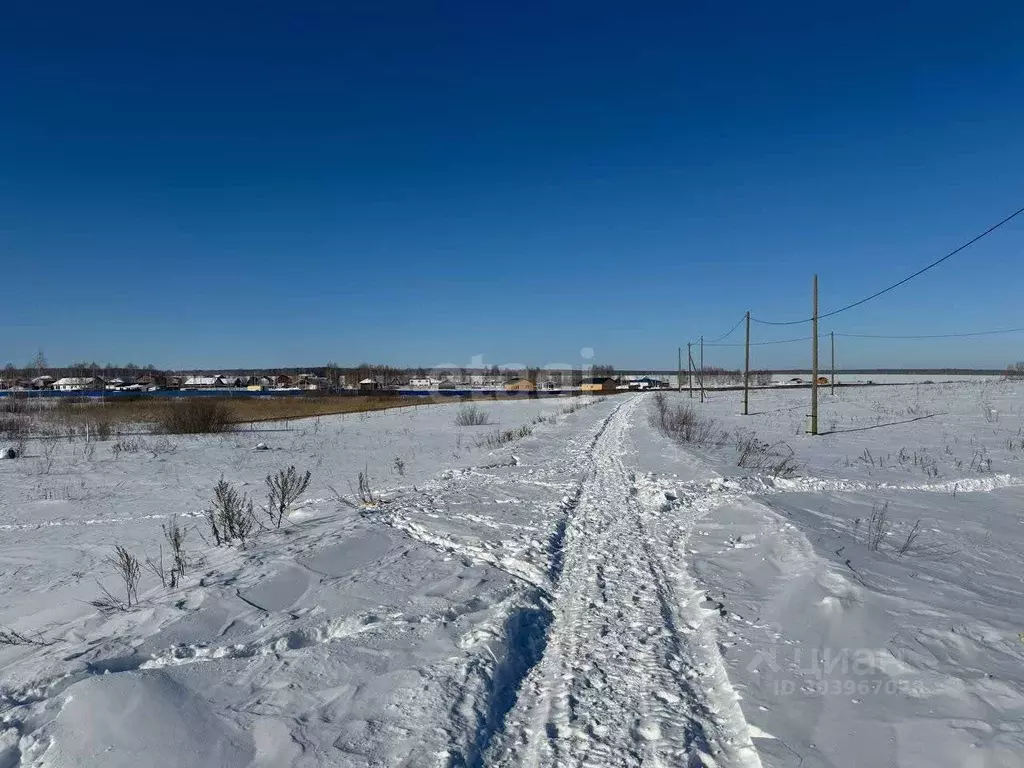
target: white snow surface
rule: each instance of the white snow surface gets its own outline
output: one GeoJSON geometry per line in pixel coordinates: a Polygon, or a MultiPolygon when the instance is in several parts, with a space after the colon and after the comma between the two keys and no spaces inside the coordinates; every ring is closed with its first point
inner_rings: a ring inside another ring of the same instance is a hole
{"type": "Polygon", "coordinates": [[[149,438],[138,452],[112,451],[113,442],[29,444],[26,458],[0,461],[0,627],[34,642],[0,645],[0,767],[269,766],[793,766],[1008,767],[1024,763],[1024,388],[1006,381],[822,391],[820,436],[805,435],[806,389],[752,392],[750,416],[739,416],[742,392],[714,392],[706,403],[672,391],[667,402],[692,405],[729,435],[705,447],[675,443],[654,428],[655,394],[487,403],[490,426],[456,427],[457,403],[293,422],[222,436],[149,438]],[[246,548],[213,546],[202,515],[221,476],[262,502],[265,475],[294,463],[314,480],[280,530],[265,531],[246,548]],[[172,590],[145,573],[137,608],[101,614],[91,604],[103,587],[119,595],[117,577],[106,561],[115,542],[140,555],[158,556],[162,525],[175,515],[187,529],[187,550],[202,561],[172,590]],[[739,436],[754,436],[797,466],[793,477],[737,465],[739,436]],[[532,424],[533,434],[493,449],[481,446],[485,435],[532,424]],[[379,499],[366,505],[355,498],[359,472],[366,472],[379,499]],[[875,547],[868,528],[884,513],[885,522],[875,547]]]}

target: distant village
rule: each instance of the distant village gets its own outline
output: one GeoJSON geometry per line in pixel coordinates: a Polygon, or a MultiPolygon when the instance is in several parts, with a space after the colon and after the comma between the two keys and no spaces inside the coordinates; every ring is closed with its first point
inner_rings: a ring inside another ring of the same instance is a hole
{"type": "Polygon", "coordinates": [[[316,371],[264,373],[172,373],[153,370],[104,372],[89,374],[63,375],[56,371],[31,376],[23,371],[6,370],[0,378],[0,389],[9,392],[48,392],[81,393],[186,391],[263,392],[373,392],[377,391],[416,392],[479,390],[512,392],[573,391],[590,392],[667,389],[669,381],[649,375],[615,375],[609,370],[602,370],[601,375],[584,375],[583,371],[529,369],[516,371],[458,369],[447,371],[404,370],[369,366],[344,370],[330,366],[316,371]]]}

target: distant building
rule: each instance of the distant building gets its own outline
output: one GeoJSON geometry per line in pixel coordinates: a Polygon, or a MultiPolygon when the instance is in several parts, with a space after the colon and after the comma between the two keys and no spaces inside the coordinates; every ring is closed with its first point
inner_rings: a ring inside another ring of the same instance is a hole
{"type": "Polygon", "coordinates": [[[55,381],[52,388],[59,391],[86,391],[90,390],[103,389],[104,384],[102,380],[97,377],[65,377],[55,381]]]}
{"type": "Polygon", "coordinates": [[[434,379],[428,377],[426,378],[413,378],[409,380],[408,385],[410,389],[419,389],[423,390],[436,388],[440,382],[434,379]]]}
{"type": "Polygon", "coordinates": [[[505,383],[505,390],[508,392],[532,392],[537,390],[536,384],[528,379],[518,378],[505,383]]]}
{"type": "Polygon", "coordinates": [[[222,379],[219,375],[215,376],[202,376],[195,375],[185,377],[181,384],[182,388],[191,389],[210,389],[225,386],[222,379]]]}
{"type": "Polygon", "coordinates": [[[150,372],[142,374],[134,381],[141,389],[159,389],[167,387],[169,383],[168,378],[165,374],[154,372],[150,372]]]}
{"type": "Polygon", "coordinates": [[[616,390],[616,382],[613,378],[599,377],[594,378],[587,378],[582,381],[581,386],[581,391],[586,392],[607,392],[616,390]]]}
{"type": "Polygon", "coordinates": [[[377,381],[371,378],[365,378],[359,382],[359,390],[369,391],[378,390],[382,387],[377,381]]]}
{"type": "Polygon", "coordinates": [[[628,388],[631,390],[642,390],[667,388],[667,383],[660,380],[649,377],[642,377],[637,379],[633,379],[628,382],[628,388]]]}
{"type": "Polygon", "coordinates": [[[36,377],[31,380],[31,389],[52,389],[55,380],[54,376],[44,375],[36,377]]]}

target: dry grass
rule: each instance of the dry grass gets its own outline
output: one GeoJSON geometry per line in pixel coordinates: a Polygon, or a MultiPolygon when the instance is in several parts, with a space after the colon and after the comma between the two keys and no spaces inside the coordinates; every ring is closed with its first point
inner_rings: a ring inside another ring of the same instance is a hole
{"type": "MultiPolygon", "coordinates": [[[[172,431],[159,426],[167,423],[172,411],[189,402],[215,403],[224,408],[229,425],[311,418],[336,414],[363,413],[388,409],[441,403],[450,404],[466,403],[466,399],[448,396],[414,397],[380,394],[346,396],[326,395],[263,397],[199,396],[194,398],[142,396],[109,398],[105,400],[74,397],[61,398],[32,413],[33,433],[61,437],[81,437],[98,435],[100,439],[140,431],[172,431]]],[[[473,401],[522,400],[524,395],[487,393],[473,401]]],[[[8,418],[26,419],[25,415],[19,414],[8,418]]]]}
{"type": "Polygon", "coordinates": [[[368,396],[325,396],[301,397],[223,398],[118,398],[105,401],[63,402],[40,413],[42,431],[62,435],[70,435],[80,433],[86,425],[93,426],[100,423],[111,426],[115,432],[121,432],[131,425],[157,425],[166,423],[170,415],[185,403],[196,402],[215,404],[226,411],[228,423],[234,424],[307,418],[335,414],[358,413],[441,402],[458,402],[448,398],[412,398],[368,396]]]}

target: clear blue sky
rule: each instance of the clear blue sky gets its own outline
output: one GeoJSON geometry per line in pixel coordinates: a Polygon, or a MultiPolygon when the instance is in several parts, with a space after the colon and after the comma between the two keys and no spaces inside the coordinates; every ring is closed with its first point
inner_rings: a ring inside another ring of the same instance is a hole
{"type": "MultiPolygon", "coordinates": [[[[724,333],[747,309],[767,319],[809,315],[811,273],[819,271],[823,312],[882,287],[941,255],[1024,203],[1024,6],[1018,3],[792,3],[410,2],[362,3],[9,3],[0,30],[0,249],[4,289],[0,310],[0,362],[26,363],[40,346],[56,365],[81,358],[176,367],[307,365],[367,361],[414,365],[490,363],[579,364],[583,347],[619,367],[672,367],[678,343],[724,333]]],[[[823,323],[822,331],[904,334],[968,331],[1024,325],[1023,217],[980,244],[884,298],[823,323]]],[[[998,366],[1024,357],[1024,334],[979,339],[900,342],[841,341],[840,361],[849,366],[998,366]]],[[[802,366],[810,351],[804,343],[755,349],[754,366],[802,366]]],[[[708,349],[707,363],[738,365],[739,348],[708,349]]],[[[754,330],[759,340],[807,335],[805,327],[754,330]]]]}

